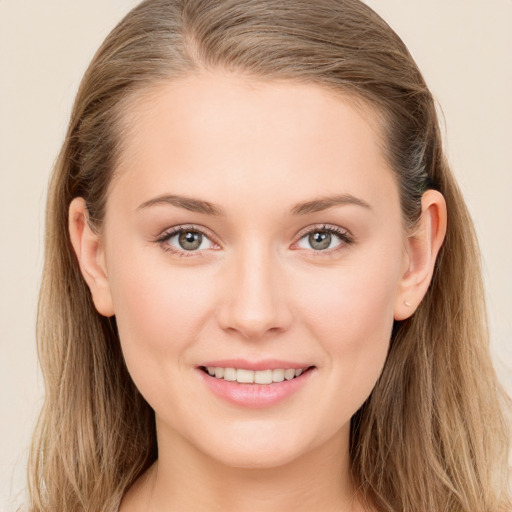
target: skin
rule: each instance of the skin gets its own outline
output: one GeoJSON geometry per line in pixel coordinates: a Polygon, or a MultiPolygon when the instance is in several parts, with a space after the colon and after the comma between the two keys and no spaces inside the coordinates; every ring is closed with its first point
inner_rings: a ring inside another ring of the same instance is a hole
{"type": "Polygon", "coordinates": [[[123,155],[110,188],[104,225],[98,234],[88,227],[84,199],[76,198],[69,207],[71,240],[99,313],[116,316],[123,352],[134,382],[155,411],[160,459],[126,494],[120,512],[181,510],[202,511],[362,510],[350,478],[348,448],[350,419],[369,395],[383,367],[387,353],[393,321],[410,317],[426,292],[445,231],[446,209],[442,196],[434,191],[425,192],[422,203],[423,215],[413,235],[404,232],[397,185],[382,150],[382,139],[374,113],[315,85],[250,81],[243,77],[218,72],[200,74],[156,88],[136,100],[127,113],[123,155]],[[297,393],[270,407],[251,409],[230,404],[212,394],[199,377],[197,366],[208,360],[238,357],[250,360],[276,358],[314,365],[315,371],[297,393]],[[207,235],[200,250],[185,252],[176,238],[161,239],[174,226],[194,227],[207,235]],[[223,214],[194,211],[166,202],[140,206],[164,195],[177,195],[210,202],[223,214]],[[340,230],[343,236],[332,235],[330,250],[313,249],[307,234],[326,230],[325,225],[340,230]],[[297,213],[297,205],[332,196],[346,200],[317,211],[297,213]]]}

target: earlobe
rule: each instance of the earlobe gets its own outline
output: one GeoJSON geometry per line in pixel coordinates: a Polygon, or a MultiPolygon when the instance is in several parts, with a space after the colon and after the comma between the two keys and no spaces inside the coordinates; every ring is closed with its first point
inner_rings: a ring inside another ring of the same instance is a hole
{"type": "Polygon", "coordinates": [[[101,315],[109,317],[114,315],[114,311],[110,289],[106,269],[104,253],[101,237],[94,231],[89,224],[87,207],[84,199],[79,197],[73,199],[70,205],[68,223],[71,242],[79,264],[81,272],[91,292],[94,304],[97,310],[101,315]]]}
{"type": "Polygon", "coordinates": [[[404,320],[412,315],[425,295],[432,279],[436,260],[446,234],[447,222],[447,212],[445,199],[439,191],[429,190],[422,195],[422,213],[415,230],[407,239],[405,246],[407,264],[401,279],[394,309],[394,320],[404,320]]]}

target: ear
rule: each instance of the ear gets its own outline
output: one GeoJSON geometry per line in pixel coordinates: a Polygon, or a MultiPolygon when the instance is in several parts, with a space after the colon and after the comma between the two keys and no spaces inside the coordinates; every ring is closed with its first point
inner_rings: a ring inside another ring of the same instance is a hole
{"type": "Polygon", "coordinates": [[[447,212],[445,199],[439,191],[429,190],[423,194],[421,203],[422,207],[422,213],[414,232],[405,240],[405,248],[403,274],[400,282],[395,304],[394,315],[394,320],[404,320],[413,314],[428,290],[433,274],[436,259],[446,234],[447,218],[447,212]]]}
{"type": "Polygon", "coordinates": [[[82,275],[90,289],[95,307],[101,315],[109,317],[114,315],[114,311],[108,278],[106,268],[104,250],[101,238],[98,233],[94,232],[89,223],[89,218],[85,200],[80,197],[72,199],[69,210],[69,229],[72,246],[77,257],[82,275]]]}

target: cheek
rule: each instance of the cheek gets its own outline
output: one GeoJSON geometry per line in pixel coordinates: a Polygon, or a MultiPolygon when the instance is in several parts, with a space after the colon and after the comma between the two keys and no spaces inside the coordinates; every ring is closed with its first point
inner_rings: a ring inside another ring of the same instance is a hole
{"type": "Polygon", "coordinates": [[[168,363],[179,364],[188,347],[196,337],[208,315],[208,307],[212,303],[210,289],[211,280],[205,279],[200,268],[192,269],[177,268],[169,265],[165,254],[159,254],[155,251],[149,251],[139,250],[125,250],[122,255],[111,254],[111,267],[113,271],[109,273],[109,282],[111,287],[118,330],[125,359],[129,370],[137,384],[143,389],[148,376],[157,381],[160,376],[164,381],[169,371],[168,363]]]}
{"type": "Polygon", "coordinates": [[[308,312],[304,316],[309,330],[321,343],[333,377],[342,386],[346,394],[353,395],[355,401],[363,402],[371,391],[382,370],[388,351],[393,323],[393,308],[400,275],[400,254],[391,250],[386,258],[385,251],[379,251],[362,258],[358,258],[344,266],[330,271],[318,272],[308,283],[307,290],[303,289],[296,294],[303,299],[301,310],[308,312]]]}

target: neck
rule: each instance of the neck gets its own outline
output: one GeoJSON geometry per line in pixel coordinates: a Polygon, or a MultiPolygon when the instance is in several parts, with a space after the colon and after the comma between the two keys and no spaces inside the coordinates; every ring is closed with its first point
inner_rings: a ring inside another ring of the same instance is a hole
{"type": "Polygon", "coordinates": [[[168,512],[178,510],[194,512],[217,510],[243,512],[274,512],[288,510],[296,512],[316,510],[343,512],[354,512],[362,510],[356,499],[350,473],[348,450],[348,426],[345,431],[340,432],[326,443],[279,467],[255,468],[242,468],[228,466],[200,452],[183,439],[171,432],[159,433],[159,459],[124,497],[120,512],[168,512]]]}

